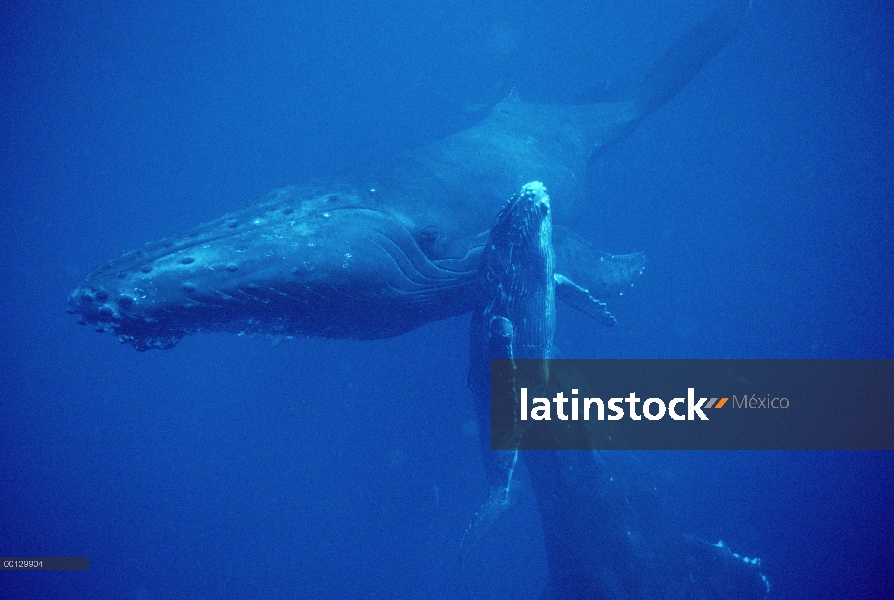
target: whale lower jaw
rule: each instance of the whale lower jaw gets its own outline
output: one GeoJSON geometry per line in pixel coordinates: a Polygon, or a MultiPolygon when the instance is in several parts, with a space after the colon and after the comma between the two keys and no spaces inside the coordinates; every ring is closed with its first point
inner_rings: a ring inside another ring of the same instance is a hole
{"type": "Polygon", "coordinates": [[[126,307],[121,307],[121,298],[130,298],[122,293],[113,301],[104,286],[86,284],[73,292],[69,299],[69,312],[80,315],[79,323],[93,326],[97,332],[116,335],[121,343],[130,345],[140,351],[172,348],[185,336],[196,333],[228,332],[240,335],[255,334],[290,337],[297,336],[313,336],[340,339],[381,339],[400,335],[431,321],[461,314],[468,311],[465,301],[475,295],[469,288],[475,282],[470,278],[459,278],[451,285],[423,294],[413,302],[400,297],[382,298],[373,303],[347,290],[330,290],[331,296],[326,300],[321,290],[306,296],[307,289],[293,290],[281,282],[256,280],[237,290],[213,291],[206,296],[191,292],[160,303],[145,306],[125,300],[126,307]]]}

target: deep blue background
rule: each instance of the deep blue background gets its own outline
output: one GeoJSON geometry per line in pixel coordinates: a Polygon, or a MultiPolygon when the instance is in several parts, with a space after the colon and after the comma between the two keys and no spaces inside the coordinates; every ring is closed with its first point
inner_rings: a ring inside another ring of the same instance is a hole
{"type": "MultiPolygon", "coordinates": [[[[523,480],[515,503],[460,571],[453,565],[463,531],[483,498],[484,484],[466,379],[468,318],[457,318],[382,342],[293,341],[279,345],[223,334],[188,337],[173,351],[137,353],[78,325],[64,312],[66,295],[92,268],[123,251],[210,220],[280,186],[432,141],[474,121],[474,105],[493,103],[515,87],[526,100],[563,101],[636,79],[663,50],[712,9],[710,2],[467,1],[218,3],[199,8],[181,3],[50,2],[6,0],[0,15],[0,361],[0,555],[88,555],[90,572],[0,573],[0,598],[424,597],[536,598],[547,576],[537,513],[523,480]]],[[[590,210],[578,229],[606,251],[647,251],[649,268],[632,292],[609,303],[621,324],[609,331],[562,307],[557,342],[566,357],[894,357],[894,116],[894,23],[884,2],[757,1],[736,40],[684,90],[594,168],[590,210]]],[[[664,496],[683,529],[761,557],[777,598],[872,598],[890,589],[894,461],[887,453],[645,453],[641,458],[664,483],[664,496]]]]}

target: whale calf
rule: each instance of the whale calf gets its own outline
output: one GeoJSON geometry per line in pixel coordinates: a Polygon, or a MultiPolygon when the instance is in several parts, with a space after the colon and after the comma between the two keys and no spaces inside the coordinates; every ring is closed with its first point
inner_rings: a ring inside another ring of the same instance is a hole
{"type": "MultiPolygon", "coordinates": [[[[541,182],[529,182],[517,193],[499,213],[484,248],[479,273],[480,295],[471,318],[468,384],[474,400],[483,462],[488,483],[487,498],[465,533],[460,550],[462,558],[506,507],[518,454],[518,450],[492,450],[491,445],[491,359],[542,359],[550,357],[556,325],[555,292],[558,283],[555,278],[555,257],[549,196],[541,182]]],[[[512,435],[519,443],[526,429],[517,419],[512,435]]],[[[542,385],[546,386],[547,374],[543,372],[542,385]]]]}
{"type": "Polygon", "coordinates": [[[187,334],[213,331],[367,339],[396,336],[429,322],[472,311],[479,291],[477,274],[485,238],[502,204],[527,181],[542,180],[562,205],[555,215],[554,240],[559,298],[610,326],[614,321],[601,300],[631,282],[644,270],[642,254],[616,256],[597,251],[569,227],[584,207],[583,192],[587,162],[624,137],[643,119],[678,92],[732,38],[745,7],[719,10],[669,49],[623,101],[560,106],[528,104],[513,95],[498,103],[482,121],[451,136],[381,162],[308,183],[275,190],[251,206],[219,218],[183,235],[151,243],[100,266],[69,296],[69,310],[98,331],[111,333],[138,350],[171,348],[187,334]]]}
{"type": "MultiPolygon", "coordinates": [[[[738,556],[721,542],[714,544],[680,533],[657,505],[653,487],[638,480],[627,453],[614,451],[548,451],[528,450],[521,452],[538,505],[550,577],[541,598],[558,600],[619,598],[661,598],[667,600],[721,599],[764,600],[770,589],[758,559],[738,556]]],[[[463,538],[460,551],[462,559],[507,506],[519,450],[491,450],[491,359],[543,359],[536,377],[525,377],[525,384],[545,389],[549,380],[556,318],[555,293],[562,282],[556,279],[549,196],[540,182],[528,182],[499,213],[485,246],[479,272],[481,292],[471,315],[469,384],[475,403],[488,488],[485,502],[472,521],[463,538]]],[[[517,439],[516,449],[528,431],[517,413],[511,434],[517,439]]],[[[502,382],[518,390],[517,381],[502,382]]]]}

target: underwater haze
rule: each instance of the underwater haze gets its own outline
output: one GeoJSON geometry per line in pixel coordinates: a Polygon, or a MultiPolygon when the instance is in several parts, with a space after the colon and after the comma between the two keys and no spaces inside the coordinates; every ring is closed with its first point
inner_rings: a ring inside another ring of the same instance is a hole
{"type": "MultiPolygon", "coordinates": [[[[474,123],[514,90],[528,102],[567,103],[612,96],[639,79],[665,50],[719,5],[713,0],[371,2],[60,2],[6,0],[0,9],[0,249],[0,556],[88,556],[89,571],[0,572],[0,598],[539,598],[549,575],[537,507],[524,472],[512,493],[512,504],[461,564],[457,560],[464,531],[487,493],[471,393],[465,388],[469,356],[469,316],[446,319],[392,339],[372,341],[282,340],[217,333],[188,336],[171,350],[138,352],[77,323],[66,311],[68,294],[97,266],[127,251],[234,211],[277,187],[331,174],[437,140],[474,123]]],[[[894,16],[886,2],[755,1],[735,38],[690,84],[590,167],[587,210],[575,228],[595,246],[612,253],[646,252],[647,270],[632,289],[607,301],[619,324],[610,329],[562,305],[555,341],[563,356],[587,358],[894,358],[894,16]]],[[[894,456],[889,452],[639,452],[630,454],[654,479],[669,518],[680,530],[760,559],[774,599],[894,598],[894,456]]]]}

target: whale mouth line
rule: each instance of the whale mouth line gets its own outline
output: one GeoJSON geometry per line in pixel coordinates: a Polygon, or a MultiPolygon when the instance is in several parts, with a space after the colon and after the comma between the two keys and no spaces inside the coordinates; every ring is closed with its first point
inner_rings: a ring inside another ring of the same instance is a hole
{"type": "MultiPolygon", "coordinates": [[[[391,235],[387,232],[375,229],[376,236],[366,235],[366,239],[381,249],[391,261],[396,269],[404,278],[407,283],[413,284],[413,290],[405,289],[408,293],[417,289],[424,289],[432,286],[441,287],[447,282],[467,280],[477,272],[477,266],[460,270],[448,269],[429,258],[424,252],[409,230],[399,224],[399,236],[391,235]]],[[[396,286],[392,285],[396,289],[404,289],[396,286]]],[[[463,268],[467,266],[460,264],[463,268]]]]}

